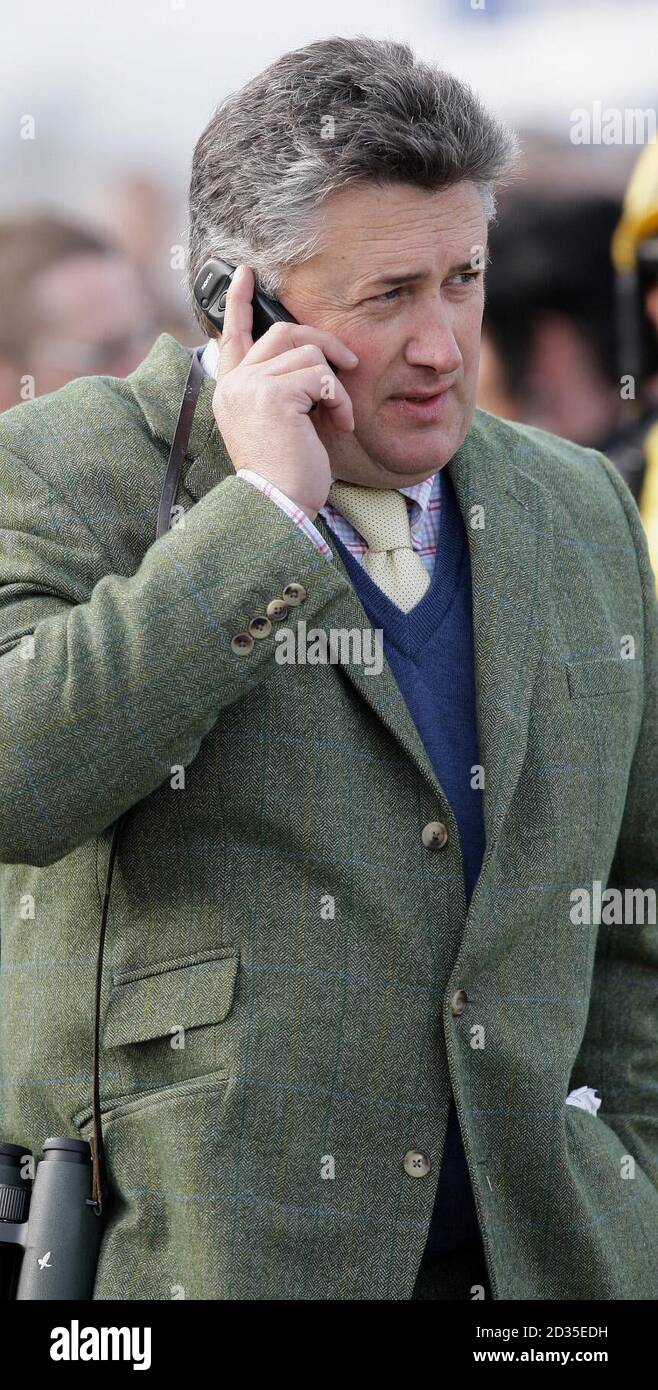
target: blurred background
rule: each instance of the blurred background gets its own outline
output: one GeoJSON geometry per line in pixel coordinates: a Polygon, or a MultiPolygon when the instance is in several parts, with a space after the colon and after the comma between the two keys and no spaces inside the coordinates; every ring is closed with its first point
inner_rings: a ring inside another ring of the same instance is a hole
{"type": "Polygon", "coordinates": [[[88,373],[128,374],[164,330],[189,347],[201,341],[184,289],[187,187],[193,146],[218,102],[281,53],[332,33],[395,38],[469,82],[490,108],[517,128],[524,153],[518,178],[499,198],[499,218],[492,229],[479,404],[497,414],[530,423],[609,453],[633,490],[658,548],[658,162],[656,141],[658,7],[652,0],[403,0],[334,0],[329,10],[292,0],[224,7],[211,0],[118,0],[101,8],[82,0],[28,0],[4,11],[0,103],[0,410],[88,373]]]}

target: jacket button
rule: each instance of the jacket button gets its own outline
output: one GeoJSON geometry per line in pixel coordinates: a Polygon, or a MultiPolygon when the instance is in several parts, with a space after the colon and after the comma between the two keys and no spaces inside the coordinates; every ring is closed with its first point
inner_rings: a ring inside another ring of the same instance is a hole
{"type": "Polygon", "coordinates": [[[307,592],[304,586],[298,583],[290,583],[282,590],[282,596],[286,603],[291,606],[296,606],[303,602],[307,596],[307,592]]]}
{"type": "Polygon", "coordinates": [[[249,654],[254,646],[254,639],[247,633],[240,633],[233,638],[231,642],[231,649],[235,654],[243,656],[249,654]]]}
{"type": "Polygon", "coordinates": [[[272,623],[265,615],[256,615],[250,622],[248,626],[248,632],[253,638],[260,639],[267,637],[272,630],[272,623]]]}
{"type": "Polygon", "coordinates": [[[447,843],[448,837],[448,833],[446,825],[439,821],[429,823],[423,828],[422,835],[422,840],[425,847],[433,849],[441,848],[447,843]]]}
{"type": "Polygon", "coordinates": [[[467,1002],[467,995],[464,989],[460,988],[453,994],[451,1002],[451,1011],[454,1016],[460,1016],[465,1010],[467,1002]]]}
{"type": "Polygon", "coordinates": [[[425,1153],[416,1151],[408,1151],[404,1157],[404,1168],[408,1175],[417,1178],[421,1178],[426,1176],[430,1173],[431,1166],[429,1158],[425,1153]]]}
{"type": "Polygon", "coordinates": [[[286,617],[288,613],[288,607],[282,598],[275,598],[268,603],[266,610],[267,617],[275,621],[279,621],[286,617]]]}

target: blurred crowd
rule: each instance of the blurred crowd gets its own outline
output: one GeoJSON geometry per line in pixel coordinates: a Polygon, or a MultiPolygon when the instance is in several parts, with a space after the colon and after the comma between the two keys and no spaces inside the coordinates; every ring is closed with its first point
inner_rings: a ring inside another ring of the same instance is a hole
{"type": "Polygon", "coordinates": [[[181,246],[171,242],[172,216],[164,190],[146,177],[132,176],[118,179],[103,189],[93,216],[69,217],[43,207],[0,217],[0,411],[32,397],[54,391],[79,376],[97,374],[128,375],[146,355],[158,335],[165,331],[191,347],[199,342],[199,330],[182,294],[181,246]]]}
{"type": "Polygon", "coordinates": [[[615,463],[636,500],[645,527],[653,569],[658,583],[658,144],[643,146],[622,199],[595,193],[516,192],[505,202],[491,230],[478,404],[492,413],[538,427],[602,452],[615,463]]]}
{"type": "MultiPolygon", "coordinates": [[[[614,461],[637,500],[647,534],[654,572],[658,575],[658,144],[643,147],[623,198],[593,191],[509,190],[499,200],[498,219],[491,225],[478,404],[494,414],[536,426],[606,453],[614,461]]],[[[76,377],[91,374],[128,375],[163,331],[189,347],[199,342],[199,329],[184,297],[180,246],[175,243],[166,192],[146,176],[125,176],[106,188],[93,216],[81,220],[40,207],[0,218],[0,410],[57,389],[76,377]]]]}

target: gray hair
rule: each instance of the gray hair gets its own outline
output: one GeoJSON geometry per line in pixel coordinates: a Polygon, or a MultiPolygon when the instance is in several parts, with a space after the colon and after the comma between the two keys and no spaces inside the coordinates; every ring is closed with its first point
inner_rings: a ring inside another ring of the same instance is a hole
{"type": "Polygon", "coordinates": [[[407,44],[361,36],[346,38],[335,36],[285,54],[220,104],[194,147],[190,182],[187,269],[189,303],[205,333],[216,335],[192,296],[193,281],[205,260],[217,255],[233,264],[246,263],[254,269],[257,287],[277,299],[285,285],[287,267],[304,262],[322,248],[322,202],[334,191],[356,181],[406,182],[435,192],[469,179],[480,189],[488,222],[496,215],[494,184],[513,172],[519,151],[516,134],[488,113],[470,88],[452,75],[417,59],[407,44]]]}

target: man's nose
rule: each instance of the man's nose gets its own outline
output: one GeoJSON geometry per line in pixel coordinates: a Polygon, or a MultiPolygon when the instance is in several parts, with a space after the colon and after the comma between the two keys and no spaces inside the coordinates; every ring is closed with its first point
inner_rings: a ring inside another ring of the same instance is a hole
{"type": "Polygon", "coordinates": [[[406,346],[405,359],[409,365],[431,367],[438,373],[445,375],[458,370],[462,364],[462,355],[450,323],[445,314],[440,311],[434,310],[425,316],[422,322],[417,322],[406,346]]]}

